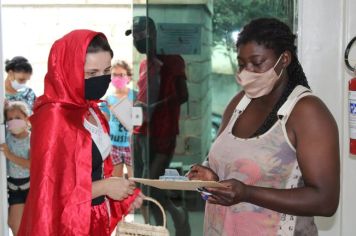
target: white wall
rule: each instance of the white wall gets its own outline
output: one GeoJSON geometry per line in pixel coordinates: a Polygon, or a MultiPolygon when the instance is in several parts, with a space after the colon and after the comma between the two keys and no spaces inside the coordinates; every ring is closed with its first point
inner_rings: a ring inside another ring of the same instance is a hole
{"type": "MultiPolygon", "coordinates": [[[[0,205],[1,203],[0,212],[0,235],[4,236],[8,236],[7,215],[8,204],[7,197],[7,193],[6,168],[6,163],[5,158],[3,152],[0,152],[0,205]]],[[[5,139],[5,130],[3,113],[4,97],[4,80],[2,75],[0,72],[0,129],[0,143],[4,143],[5,139]]],[[[1,4],[1,0],[0,1],[0,35],[2,35],[2,17],[1,4]]],[[[0,37],[0,62],[2,61],[2,37],[0,37]]],[[[3,67],[1,63],[0,66],[0,71],[3,71],[3,67]]]]}
{"type": "MultiPolygon", "coordinates": [[[[356,226],[355,222],[356,202],[356,157],[349,154],[348,123],[348,108],[347,104],[348,100],[348,80],[356,76],[346,71],[344,66],[342,72],[343,92],[343,106],[344,110],[343,129],[344,132],[342,137],[344,142],[343,149],[343,185],[342,208],[342,214],[341,235],[356,235],[356,226]]],[[[356,0],[349,0],[345,1],[344,10],[344,27],[342,49],[344,50],[350,40],[351,39],[356,36],[356,0]]],[[[353,59],[353,65],[356,65],[356,47],[355,43],[349,59],[353,59]]]]}
{"type": "MultiPolygon", "coordinates": [[[[131,5],[124,1],[119,4],[107,4],[108,0],[102,2],[105,4],[77,4],[82,1],[78,0],[73,4],[45,4],[41,5],[21,4],[17,2],[27,2],[20,0],[12,1],[6,0],[2,8],[3,20],[3,40],[4,47],[3,51],[4,59],[10,59],[15,56],[21,55],[26,57],[32,65],[34,70],[32,77],[28,85],[35,90],[36,95],[40,95],[43,93],[44,77],[47,70],[47,61],[50,48],[54,42],[65,34],[75,29],[89,29],[102,32],[107,36],[110,44],[114,52],[114,59],[122,59],[132,62],[132,38],[124,35],[124,32],[131,27],[132,15],[131,5]]],[[[49,2],[43,0],[38,2],[49,2]]]]}
{"type": "Polygon", "coordinates": [[[331,111],[335,118],[339,127],[340,143],[341,171],[342,176],[340,205],[337,213],[331,218],[323,218],[321,217],[317,219],[319,230],[321,236],[335,236],[339,235],[346,236],[351,236],[356,235],[356,225],[354,215],[356,211],[356,158],[349,156],[348,124],[347,107],[348,103],[347,82],[351,77],[347,72],[343,60],[344,51],[347,43],[352,37],[356,35],[356,0],[300,0],[299,13],[299,41],[300,59],[313,91],[324,101],[331,111]]]}

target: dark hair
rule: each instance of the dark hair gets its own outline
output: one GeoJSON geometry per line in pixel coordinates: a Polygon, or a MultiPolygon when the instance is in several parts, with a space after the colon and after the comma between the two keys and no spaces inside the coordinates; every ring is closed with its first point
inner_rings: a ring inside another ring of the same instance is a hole
{"type": "Polygon", "coordinates": [[[289,95],[297,85],[302,85],[308,88],[310,88],[302,67],[297,57],[297,49],[295,42],[296,37],[292,32],[288,25],[274,18],[261,18],[250,21],[251,22],[244,26],[237,39],[236,47],[239,48],[240,46],[253,41],[260,45],[262,45],[269,49],[273,50],[277,57],[285,51],[289,51],[291,54],[291,62],[287,68],[288,79],[288,83],[284,92],[263,124],[254,135],[259,135],[267,131],[274,124],[277,119],[277,111],[287,99],[289,95]]]}
{"type": "Polygon", "coordinates": [[[5,71],[8,72],[11,70],[11,71],[18,72],[23,72],[32,74],[32,67],[31,65],[25,57],[20,56],[16,56],[10,60],[6,60],[5,63],[5,71]]]}
{"type": "Polygon", "coordinates": [[[109,52],[112,58],[114,54],[106,38],[100,35],[96,35],[91,41],[87,49],[87,53],[92,53],[103,52],[109,52]]]}

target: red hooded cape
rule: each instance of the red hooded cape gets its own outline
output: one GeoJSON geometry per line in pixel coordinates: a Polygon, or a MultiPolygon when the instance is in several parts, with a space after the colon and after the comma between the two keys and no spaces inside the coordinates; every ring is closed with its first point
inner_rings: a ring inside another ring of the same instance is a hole
{"type": "MultiPolygon", "coordinates": [[[[89,235],[91,211],[92,185],[91,177],[92,167],[92,141],[90,133],[83,127],[83,120],[88,111],[88,107],[93,107],[106,128],[107,123],[102,114],[97,108],[96,103],[90,102],[84,99],[84,67],[87,47],[94,36],[99,34],[106,37],[102,34],[88,30],[75,30],[55,42],[51,49],[48,61],[48,71],[45,78],[45,94],[36,100],[33,115],[30,119],[32,125],[31,140],[31,150],[30,189],[18,235],[25,235],[48,236],[63,235],[70,236],[89,235]]],[[[113,229],[122,216],[128,213],[128,209],[138,192],[136,191],[134,195],[123,201],[116,201],[110,200],[111,215],[110,224],[113,229]]],[[[111,172],[112,168],[111,158],[107,158],[104,164],[104,173],[107,178],[111,172]]]]}

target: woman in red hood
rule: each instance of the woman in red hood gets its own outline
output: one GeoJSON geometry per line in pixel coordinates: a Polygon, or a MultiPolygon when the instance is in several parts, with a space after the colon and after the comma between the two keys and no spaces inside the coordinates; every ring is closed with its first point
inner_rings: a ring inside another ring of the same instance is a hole
{"type": "Polygon", "coordinates": [[[55,42],[51,49],[48,61],[48,71],[45,78],[45,86],[44,95],[38,98],[35,104],[33,116],[30,118],[32,126],[31,145],[31,162],[36,164],[31,166],[30,177],[30,190],[18,235],[55,236],[78,236],[82,235],[109,236],[119,220],[134,207],[138,207],[142,202],[143,196],[133,182],[120,178],[111,177],[112,165],[109,155],[111,147],[107,122],[98,108],[97,104],[108,88],[110,81],[110,67],[113,54],[105,36],[101,33],[85,30],[75,30],[55,42]]]}

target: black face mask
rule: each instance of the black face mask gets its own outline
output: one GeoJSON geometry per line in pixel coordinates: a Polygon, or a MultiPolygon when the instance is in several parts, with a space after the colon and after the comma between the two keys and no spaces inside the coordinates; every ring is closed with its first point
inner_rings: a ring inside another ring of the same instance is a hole
{"type": "Polygon", "coordinates": [[[136,41],[135,39],[134,42],[133,41],[135,47],[139,53],[144,54],[147,52],[147,45],[146,38],[142,39],[136,41]]]}
{"type": "Polygon", "coordinates": [[[90,100],[98,100],[105,95],[111,81],[111,76],[110,74],[108,75],[103,75],[89,78],[84,80],[85,82],[85,99],[90,100]]]}

